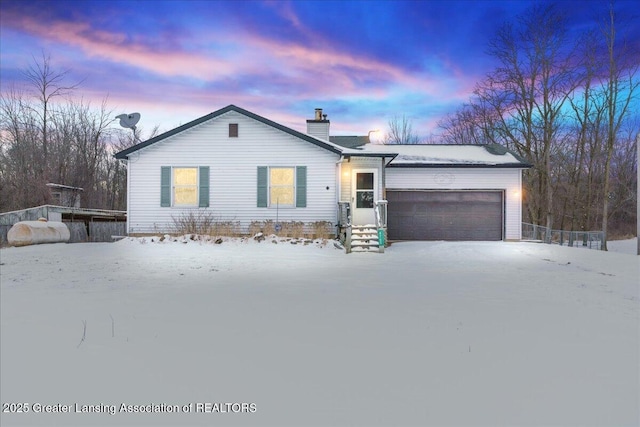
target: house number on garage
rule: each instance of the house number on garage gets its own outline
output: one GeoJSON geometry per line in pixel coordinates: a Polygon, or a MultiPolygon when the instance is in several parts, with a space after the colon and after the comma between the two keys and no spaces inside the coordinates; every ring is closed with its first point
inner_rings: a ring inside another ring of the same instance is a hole
{"type": "Polygon", "coordinates": [[[434,176],[434,182],[439,185],[444,186],[452,184],[455,180],[455,176],[452,173],[448,172],[442,172],[444,173],[439,173],[434,176]]]}

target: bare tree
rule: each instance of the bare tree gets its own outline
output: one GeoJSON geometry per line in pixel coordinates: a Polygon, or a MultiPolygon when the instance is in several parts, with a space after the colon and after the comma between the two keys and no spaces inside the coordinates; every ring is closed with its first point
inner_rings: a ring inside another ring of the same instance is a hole
{"type": "Polygon", "coordinates": [[[113,157],[111,124],[115,115],[108,107],[106,99],[98,109],[81,100],[62,100],[78,85],[65,85],[64,78],[68,72],[55,72],[48,57],[43,55],[42,62],[35,61],[25,72],[27,87],[22,91],[15,88],[10,89],[0,95],[0,211],[21,209],[50,203],[50,193],[46,183],[53,182],[83,188],[83,205],[95,208],[125,209],[125,202],[119,195],[125,192],[124,170],[113,157]],[[116,185],[111,181],[117,175],[116,185]],[[111,197],[112,192],[119,196],[111,197]]]}
{"type": "Polygon", "coordinates": [[[477,144],[479,145],[501,143],[503,142],[501,138],[496,124],[498,120],[494,111],[481,99],[477,97],[472,99],[470,103],[464,105],[458,110],[453,113],[446,116],[438,123],[439,128],[443,130],[441,137],[442,142],[449,144],[477,144]]]}
{"type": "Polygon", "coordinates": [[[419,144],[421,139],[414,133],[410,119],[409,119],[404,115],[401,117],[395,116],[389,120],[388,126],[389,128],[384,143],[387,144],[419,144]]]}
{"type": "Polygon", "coordinates": [[[574,48],[568,40],[566,18],[552,5],[537,5],[519,18],[516,25],[509,23],[505,24],[491,43],[489,54],[499,61],[499,65],[475,91],[476,96],[485,104],[493,108],[501,136],[522,155],[534,162],[535,168],[526,175],[530,195],[528,206],[531,219],[537,223],[545,221],[547,227],[553,227],[553,194],[552,157],[562,117],[563,108],[568,96],[580,84],[575,75],[574,48]]]}
{"type": "Polygon", "coordinates": [[[442,141],[448,144],[478,144],[480,139],[479,136],[481,129],[473,110],[473,106],[469,104],[465,104],[459,109],[453,113],[449,114],[438,122],[438,127],[443,130],[442,141]]]}
{"type": "Polygon", "coordinates": [[[39,168],[41,161],[37,144],[38,136],[38,120],[24,94],[17,89],[13,88],[0,96],[0,196],[0,210],[13,210],[40,202],[44,196],[41,190],[41,179],[37,172],[39,168]],[[25,187],[31,187],[31,191],[23,191],[25,187]]]}
{"type": "Polygon", "coordinates": [[[470,101],[440,123],[445,143],[500,143],[517,152],[534,164],[534,169],[524,172],[525,218],[537,224],[558,225],[563,229],[592,230],[602,227],[608,234],[610,225],[618,236],[628,235],[629,225],[635,218],[630,207],[633,184],[629,177],[633,175],[633,135],[640,126],[637,103],[638,83],[638,54],[620,42],[620,28],[616,28],[611,3],[605,28],[591,28],[575,43],[565,36],[565,21],[555,14],[554,6],[537,6],[517,21],[504,25],[491,45],[490,54],[499,60],[499,66],[478,85],[470,101]]]}
{"type": "MultiPolygon", "coordinates": [[[[65,79],[70,70],[59,71],[52,68],[51,63],[50,56],[43,54],[40,62],[33,57],[33,62],[23,73],[30,86],[39,104],[32,104],[34,109],[37,111],[40,119],[40,124],[42,155],[46,160],[49,152],[49,127],[51,108],[55,98],[61,97],[67,95],[78,87],[79,83],[68,85],[64,83],[65,79]]],[[[44,160],[39,166],[44,166],[45,162],[44,160]]],[[[46,174],[46,170],[39,171],[46,174]]]]}
{"type": "Polygon", "coordinates": [[[618,138],[618,134],[623,123],[629,112],[629,107],[635,96],[640,83],[636,77],[639,66],[637,59],[638,52],[631,51],[628,45],[620,44],[617,39],[615,14],[613,4],[610,4],[609,17],[602,29],[607,53],[607,74],[604,94],[605,96],[607,113],[606,152],[603,193],[602,229],[605,236],[602,249],[607,250],[607,236],[611,194],[611,163],[618,138]],[[628,58],[637,58],[629,61],[628,58]]]}

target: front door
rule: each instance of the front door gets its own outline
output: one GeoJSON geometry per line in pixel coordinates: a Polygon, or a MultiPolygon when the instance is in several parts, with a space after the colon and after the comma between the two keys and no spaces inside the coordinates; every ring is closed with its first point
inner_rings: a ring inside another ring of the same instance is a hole
{"type": "Polygon", "coordinates": [[[377,169],[357,169],[353,171],[352,182],[352,224],[356,225],[375,224],[374,203],[377,197],[378,192],[377,183],[377,169]]]}

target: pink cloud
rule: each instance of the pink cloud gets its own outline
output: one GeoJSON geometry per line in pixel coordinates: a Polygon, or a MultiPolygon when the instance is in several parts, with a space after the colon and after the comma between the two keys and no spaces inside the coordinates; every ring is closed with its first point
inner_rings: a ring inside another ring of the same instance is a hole
{"type": "MultiPolygon", "coordinates": [[[[440,64],[450,73],[447,77],[425,72],[415,73],[390,62],[370,56],[364,52],[350,53],[328,41],[305,26],[290,7],[277,8],[283,17],[301,35],[290,40],[278,40],[262,36],[249,29],[236,29],[231,43],[217,31],[229,31],[212,27],[204,34],[199,31],[197,40],[188,46],[194,51],[180,50],[180,46],[190,41],[172,40],[171,47],[163,50],[122,33],[94,29],[87,23],[44,19],[7,12],[2,22],[11,22],[12,27],[81,51],[87,56],[111,61],[115,66],[108,65],[113,71],[102,77],[100,87],[104,90],[122,90],[121,94],[111,92],[109,102],[121,112],[143,112],[143,125],[150,129],[158,123],[165,131],[229,104],[236,104],[290,127],[305,132],[305,120],[313,111],[295,111],[291,115],[286,111],[301,100],[316,99],[319,107],[327,107],[332,100],[349,99],[379,105],[378,110],[388,108],[393,115],[398,106],[387,100],[416,96],[423,98],[422,105],[456,97],[464,101],[469,97],[469,81],[445,58],[440,64]],[[120,65],[132,66],[131,80],[139,69],[165,77],[160,84],[154,79],[135,81],[125,85],[109,80],[117,76],[120,65]],[[222,40],[223,51],[216,51],[206,46],[207,40],[222,40]],[[205,87],[193,85],[179,77],[200,79],[205,87]]],[[[349,122],[328,110],[332,123],[332,129],[341,134],[361,134],[370,129],[386,128],[388,117],[351,117],[349,122]]],[[[433,127],[435,123],[416,119],[414,128],[433,127]]],[[[97,90],[89,96],[97,100],[102,98],[97,90]]]]}
{"type": "Polygon", "coordinates": [[[437,86],[427,81],[420,80],[399,68],[387,63],[364,57],[355,56],[326,47],[320,48],[293,43],[285,43],[254,37],[245,41],[258,49],[267,51],[278,59],[278,64],[294,73],[324,75],[328,77],[335,83],[347,88],[354,88],[360,80],[369,79],[410,85],[430,91],[435,91],[437,86]]]}
{"type": "Polygon", "coordinates": [[[174,51],[169,52],[153,50],[143,44],[129,41],[125,35],[120,33],[112,33],[91,28],[88,24],[82,23],[55,21],[46,22],[27,16],[12,14],[13,16],[6,17],[7,21],[11,21],[13,25],[35,35],[80,48],[88,57],[101,57],[117,63],[122,63],[162,75],[169,76],[186,76],[207,80],[213,76],[230,75],[235,71],[229,62],[222,61],[196,54],[186,52],[174,51]]]}
{"type": "MultiPolygon", "coordinates": [[[[416,75],[393,64],[362,55],[353,55],[331,46],[319,35],[311,33],[302,24],[291,8],[286,6],[278,9],[285,19],[313,45],[307,45],[300,42],[281,41],[270,39],[248,32],[236,34],[234,48],[223,54],[216,52],[195,53],[173,49],[169,51],[160,51],[137,41],[132,41],[125,34],[97,30],[84,23],[60,21],[46,21],[32,17],[15,14],[5,18],[16,26],[41,37],[79,48],[89,57],[96,57],[127,65],[166,77],[189,77],[208,82],[214,82],[251,75],[268,81],[276,77],[288,86],[295,87],[297,94],[317,97],[319,86],[324,96],[359,96],[374,99],[382,99],[392,90],[399,88],[436,97],[452,96],[447,91],[449,85],[443,83],[442,76],[416,75]]],[[[204,34],[204,39],[215,40],[220,38],[217,33],[204,34]]]]}

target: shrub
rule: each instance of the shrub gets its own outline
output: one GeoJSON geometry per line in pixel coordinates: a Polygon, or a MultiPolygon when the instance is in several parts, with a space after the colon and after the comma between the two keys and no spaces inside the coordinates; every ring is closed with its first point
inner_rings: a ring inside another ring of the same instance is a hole
{"type": "Polygon", "coordinates": [[[326,221],[317,221],[310,224],[313,231],[313,237],[321,239],[328,239],[334,235],[333,226],[332,222],[326,221]]]}
{"type": "Polygon", "coordinates": [[[282,237],[301,238],[306,238],[329,239],[334,237],[335,233],[333,223],[329,221],[317,221],[305,224],[303,221],[284,221],[279,223],[281,227],[276,233],[276,222],[272,220],[265,220],[263,221],[255,220],[250,222],[247,232],[251,237],[261,232],[266,236],[274,234],[282,237]]]}
{"type": "Polygon", "coordinates": [[[287,222],[281,222],[282,230],[278,234],[283,236],[295,238],[300,238],[304,237],[304,223],[300,221],[291,221],[287,222]]]}
{"type": "Polygon", "coordinates": [[[216,236],[227,236],[231,237],[240,235],[239,231],[240,225],[238,221],[224,220],[216,219],[214,215],[210,212],[204,211],[190,211],[187,213],[183,213],[178,217],[172,216],[172,232],[179,235],[192,234],[216,236]]]}

